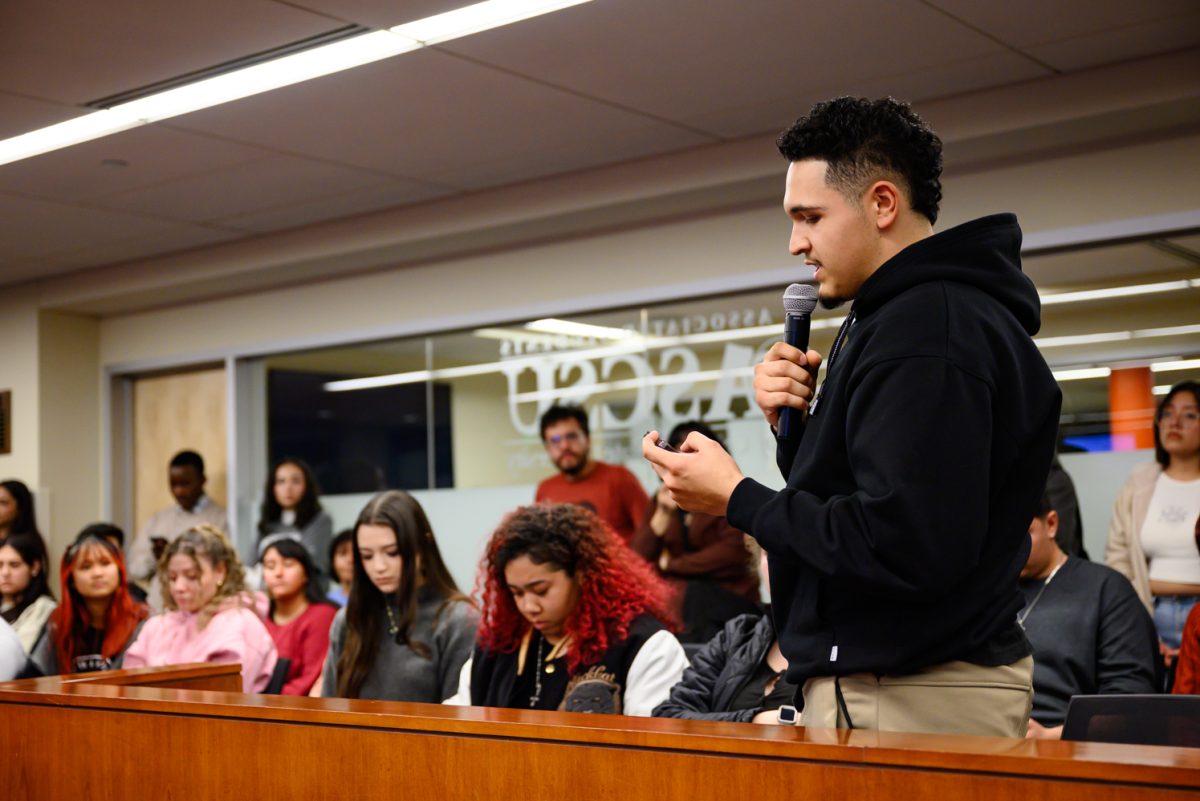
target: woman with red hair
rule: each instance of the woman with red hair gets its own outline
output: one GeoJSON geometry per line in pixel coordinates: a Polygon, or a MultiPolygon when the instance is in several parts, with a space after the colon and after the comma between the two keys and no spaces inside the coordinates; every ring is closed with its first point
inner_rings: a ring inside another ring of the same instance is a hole
{"type": "Polygon", "coordinates": [[[112,539],[121,539],[119,530],[104,523],[86,527],[64,554],[60,569],[62,601],[50,616],[47,635],[42,639],[32,657],[43,674],[76,673],[120,668],[126,650],[135,639],[148,614],[146,607],[134,601],[127,588],[126,568],[120,551],[112,539]]]}
{"type": "Polygon", "coordinates": [[[523,507],[505,520],[489,541],[477,581],[482,600],[483,612],[473,657],[463,668],[457,694],[446,702],[452,704],[649,716],[654,707],[664,700],[688,664],[682,648],[665,623],[670,620],[668,587],[649,567],[591,512],[578,506],[564,504],[523,507]]]}

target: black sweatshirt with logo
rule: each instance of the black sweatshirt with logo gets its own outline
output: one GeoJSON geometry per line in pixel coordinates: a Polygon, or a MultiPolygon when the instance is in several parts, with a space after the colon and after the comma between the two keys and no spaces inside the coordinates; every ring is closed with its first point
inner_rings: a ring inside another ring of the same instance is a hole
{"type": "Polygon", "coordinates": [[[998,214],[968,222],[914,243],[891,258],[862,284],[827,366],[827,373],[801,435],[791,442],[779,441],[778,462],[788,484],[779,492],[744,478],[730,498],[727,517],[734,526],[752,535],[768,553],[775,623],[793,684],[814,677],[858,673],[901,674],[957,659],[985,665],[1006,664],[1031,653],[1014,617],[1024,603],[1016,581],[1029,552],[1028,528],[1044,488],[1055,445],[1062,394],[1031,337],[1040,326],[1040,302],[1033,284],[1020,268],[1021,231],[1013,214],[998,214]]]}

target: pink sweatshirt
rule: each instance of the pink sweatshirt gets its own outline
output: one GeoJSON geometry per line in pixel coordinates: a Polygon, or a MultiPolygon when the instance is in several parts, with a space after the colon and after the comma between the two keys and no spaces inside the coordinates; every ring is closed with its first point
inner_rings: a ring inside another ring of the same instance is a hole
{"type": "Polygon", "coordinates": [[[240,606],[229,606],[216,613],[202,630],[197,630],[197,614],[172,611],[153,616],[144,624],[136,640],[125,654],[123,668],[194,663],[241,663],[244,692],[261,692],[267,685],[277,660],[276,647],[262,620],[254,611],[240,606]]]}

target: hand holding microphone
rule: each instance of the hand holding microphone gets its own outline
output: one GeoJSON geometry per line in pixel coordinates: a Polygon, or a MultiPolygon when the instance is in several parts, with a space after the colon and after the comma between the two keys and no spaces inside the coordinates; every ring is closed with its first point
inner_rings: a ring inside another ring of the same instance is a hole
{"type": "Polygon", "coordinates": [[[816,376],[822,358],[819,353],[808,349],[811,314],[817,303],[817,289],[811,285],[791,284],[784,293],[785,323],[785,341],[775,343],[755,369],[754,385],[756,402],[769,423],[784,440],[799,436],[799,416],[806,411],[814,393],[816,376]]]}

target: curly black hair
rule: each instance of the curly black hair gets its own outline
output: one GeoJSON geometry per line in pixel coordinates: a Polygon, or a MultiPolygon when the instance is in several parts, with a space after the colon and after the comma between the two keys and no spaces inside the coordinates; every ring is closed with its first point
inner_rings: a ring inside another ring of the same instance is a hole
{"type": "Polygon", "coordinates": [[[935,224],[941,199],[942,143],[938,136],[906,103],[890,97],[876,100],[863,98],[841,97],[815,104],[808,115],[800,118],[777,138],[780,154],[792,162],[811,159],[827,162],[826,182],[855,203],[871,183],[881,179],[896,180],[906,194],[913,209],[935,224]]]}

